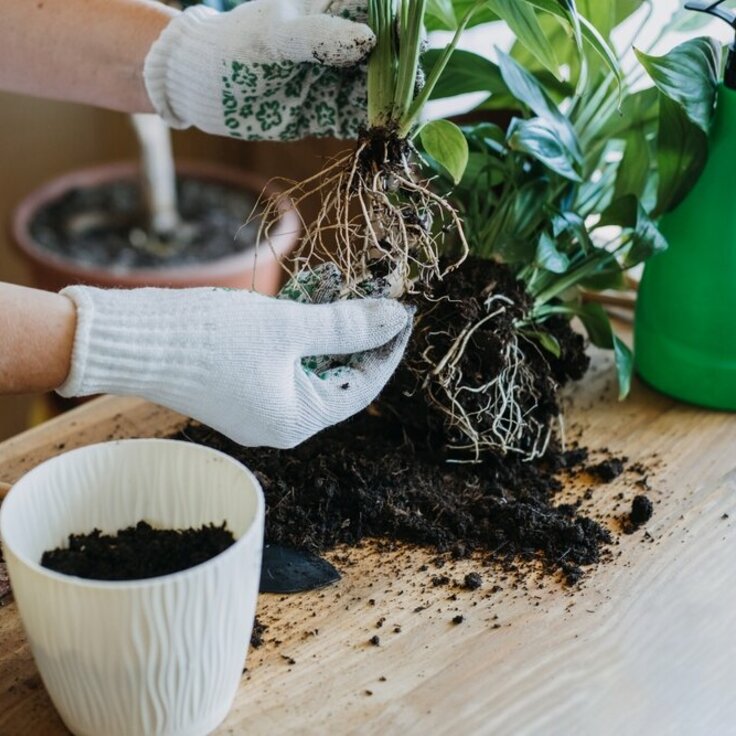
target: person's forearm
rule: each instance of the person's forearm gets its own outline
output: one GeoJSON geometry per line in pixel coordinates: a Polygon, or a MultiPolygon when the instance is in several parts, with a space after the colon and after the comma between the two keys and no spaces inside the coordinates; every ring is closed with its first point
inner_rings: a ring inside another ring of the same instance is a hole
{"type": "Polygon", "coordinates": [[[0,394],[15,394],[53,390],[62,384],[69,373],[76,326],[76,310],[72,300],[60,294],[0,283],[0,394]]]}
{"type": "Polygon", "coordinates": [[[151,0],[1,0],[0,5],[0,89],[42,97],[68,100],[128,112],[153,112],[143,81],[143,66],[147,52],[176,11],[151,0]]]}

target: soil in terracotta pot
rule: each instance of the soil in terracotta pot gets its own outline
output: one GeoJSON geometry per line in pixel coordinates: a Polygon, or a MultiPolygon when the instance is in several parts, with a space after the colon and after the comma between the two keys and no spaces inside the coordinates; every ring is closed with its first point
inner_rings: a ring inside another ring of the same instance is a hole
{"type": "MultiPolygon", "coordinates": [[[[477,464],[448,462],[447,441],[453,439],[442,414],[429,407],[416,385],[418,376],[412,366],[437,330],[416,331],[403,368],[399,370],[379,402],[362,414],[337,427],[331,428],[292,450],[242,448],[208,428],[194,423],[180,437],[225,451],[254,470],[267,496],[266,541],[321,552],[340,544],[355,545],[368,538],[421,545],[457,559],[478,552],[489,561],[514,570],[520,561],[537,561],[572,585],[580,579],[583,567],[600,561],[613,538],[605,527],[580,511],[595,478],[588,470],[588,450],[577,445],[564,450],[553,440],[542,458],[529,462],[520,455],[487,452],[477,464]],[[566,479],[579,475],[580,499],[563,504],[557,500],[566,479]]],[[[545,422],[553,422],[559,413],[557,386],[582,376],[588,364],[582,340],[562,320],[551,327],[563,349],[558,359],[529,344],[529,359],[545,399],[536,410],[545,422]]],[[[477,308],[477,267],[472,264],[447,288],[453,299],[436,302],[431,324],[444,330],[459,311],[462,315],[477,308]]],[[[491,364],[498,356],[498,340],[491,334],[482,336],[465,358],[469,372],[491,364]]]]}
{"type": "Polygon", "coordinates": [[[149,232],[139,185],[131,180],[108,183],[96,187],[72,190],[37,213],[29,226],[34,240],[52,253],[88,268],[99,267],[121,271],[167,266],[182,266],[201,263],[237,254],[255,246],[258,224],[254,222],[244,226],[255,205],[254,195],[241,189],[210,181],[181,177],[177,184],[181,224],[172,235],[164,240],[149,232]]]}
{"type": "Polygon", "coordinates": [[[181,571],[202,563],[216,556],[232,545],[235,540],[232,533],[226,528],[225,521],[219,527],[211,523],[200,528],[178,529],[155,529],[143,520],[135,525],[121,530],[112,535],[107,535],[96,529],[91,532],[70,535],[67,546],[44,552],[41,561],[42,566],[63,574],[98,580],[135,580],[156,577],[181,571]]]}

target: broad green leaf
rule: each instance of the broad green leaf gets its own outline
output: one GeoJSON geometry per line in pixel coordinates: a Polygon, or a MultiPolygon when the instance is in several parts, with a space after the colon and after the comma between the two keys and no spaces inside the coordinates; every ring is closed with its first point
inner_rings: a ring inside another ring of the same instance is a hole
{"type": "Polygon", "coordinates": [[[660,95],[656,88],[651,87],[627,96],[623,102],[620,111],[615,111],[606,119],[599,119],[593,118],[589,126],[597,139],[625,138],[632,129],[639,129],[647,133],[655,133],[659,114],[659,99],[660,95]]]}
{"type": "Polygon", "coordinates": [[[569,259],[566,254],[559,251],[555,242],[546,232],[542,232],[537,248],[536,261],[542,268],[553,273],[560,274],[566,272],[569,267],[570,263],[569,259]]]}
{"type": "Polygon", "coordinates": [[[533,8],[529,5],[518,0],[487,0],[487,4],[509,27],[516,37],[543,66],[555,76],[559,78],[559,64],[554,49],[540,25],[533,8]]]}
{"type": "Polygon", "coordinates": [[[464,135],[457,125],[447,120],[436,120],[428,123],[422,127],[419,134],[424,149],[449,173],[455,184],[460,183],[468,162],[469,152],[468,145],[464,135]]]}
{"type": "Polygon", "coordinates": [[[533,118],[529,120],[514,119],[509,129],[508,145],[512,150],[530,155],[556,174],[572,181],[582,181],[574,167],[575,163],[573,154],[561,139],[559,132],[552,124],[541,118],[533,118]]]}
{"type": "Polygon", "coordinates": [[[657,156],[659,179],[655,216],[660,216],[672,210],[685,198],[699,178],[706,163],[708,151],[708,139],[702,129],[691,122],[683,107],[664,95],[660,95],[659,135],[657,156]]]}
{"type": "Polygon", "coordinates": [[[632,350],[617,336],[613,333],[613,343],[619,388],[619,400],[625,399],[630,392],[634,366],[634,356],[632,350]]]}
{"type": "Polygon", "coordinates": [[[613,349],[613,332],[609,317],[606,311],[599,303],[593,302],[586,302],[575,310],[581,320],[590,340],[593,345],[605,349],[613,349]]]}
{"type": "Polygon", "coordinates": [[[619,399],[623,400],[629,394],[630,390],[634,364],[633,354],[629,347],[614,333],[609,316],[600,304],[590,302],[580,306],[576,311],[582,322],[591,341],[595,345],[604,349],[613,349],[619,386],[619,399]]]}
{"type": "Polygon", "coordinates": [[[618,168],[614,194],[614,198],[619,198],[630,193],[640,199],[644,193],[648,183],[651,172],[650,147],[645,135],[641,129],[634,127],[626,137],[624,155],[618,168]]]}
{"type": "MultiPolygon", "coordinates": [[[[457,49],[450,58],[432,94],[430,99],[440,99],[473,92],[487,92],[492,95],[508,95],[508,90],[501,75],[499,67],[488,59],[472,52],[457,49]]],[[[433,49],[426,52],[423,57],[423,62],[426,68],[432,68],[442,53],[441,49],[433,49]]]]}
{"type": "Polygon", "coordinates": [[[657,87],[666,97],[682,106],[690,120],[705,132],[709,131],[715,106],[721,60],[721,46],[714,39],[702,37],[686,41],[679,45],[664,56],[654,57],[637,50],[636,55],[642,65],[647,71],[657,87]]]}
{"type": "Polygon", "coordinates": [[[428,27],[432,30],[449,30],[453,31],[457,28],[458,24],[452,0],[428,0],[425,20],[428,27]]]}
{"type": "Polygon", "coordinates": [[[612,225],[616,225],[630,231],[631,244],[627,252],[624,262],[624,268],[632,267],[667,249],[668,245],[666,240],[659,230],[654,222],[641,205],[637,197],[633,195],[626,195],[614,201],[602,215],[598,226],[602,227],[612,225]]]}
{"type": "Polygon", "coordinates": [[[516,98],[531,109],[539,118],[548,122],[557,132],[557,136],[575,161],[580,163],[582,156],[576,134],[568,118],[563,114],[534,77],[513,59],[502,52],[499,52],[499,66],[502,77],[507,87],[516,98]]]}

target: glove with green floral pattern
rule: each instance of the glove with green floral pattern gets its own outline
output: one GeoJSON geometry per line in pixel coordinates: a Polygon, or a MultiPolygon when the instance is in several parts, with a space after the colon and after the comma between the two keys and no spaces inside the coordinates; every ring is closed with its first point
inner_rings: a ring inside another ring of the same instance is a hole
{"type": "Polygon", "coordinates": [[[174,17],[148,52],[144,69],[145,84],[154,109],[174,128],[196,127],[210,133],[251,140],[292,140],[310,136],[356,137],[366,118],[366,59],[375,44],[375,36],[366,24],[366,0],[253,0],[223,14],[202,6],[192,7],[174,17]]]}

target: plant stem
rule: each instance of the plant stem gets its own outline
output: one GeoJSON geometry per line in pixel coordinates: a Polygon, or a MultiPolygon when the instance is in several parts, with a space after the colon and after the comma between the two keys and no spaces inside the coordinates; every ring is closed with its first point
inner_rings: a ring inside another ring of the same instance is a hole
{"type": "Polygon", "coordinates": [[[368,62],[367,79],[368,103],[368,123],[371,128],[388,127],[394,116],[394,105],[397,61],[394,36],[395,20],[395,0],[369,0],[369,23],[377,38],[376,46],[368,62]]]}
{"type": "Polygon", "coordinates": [[[410,134],[439,80],[460,40],[462,34],[477,11],[485,4],[485,0],[480,0],[469,9],[459,24],[451,41],[436,62],[430,73],[424,86],[404,115],[399,120],[399,137],[406,137],[410,134]]]}
{"type": "Polygon", "coordinates": [[[423,20],[428,0],[401,0],[401,11],[399,15],[399,31],[400,45],[396,87],[393,106],[395,115],[400,118],[410,109],[415,93],[423,33],[423,20]]]}

